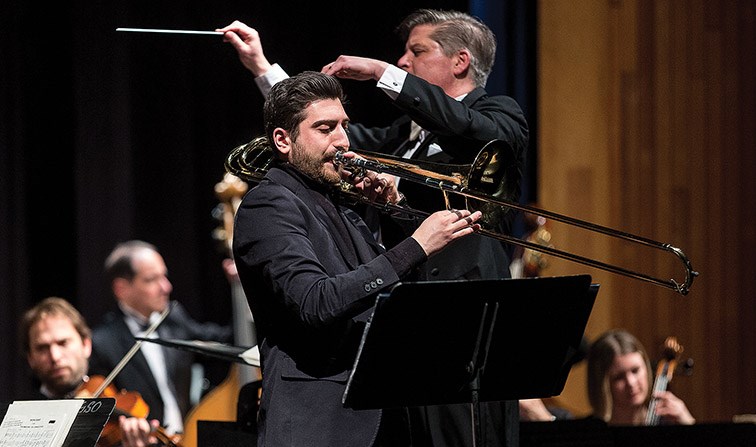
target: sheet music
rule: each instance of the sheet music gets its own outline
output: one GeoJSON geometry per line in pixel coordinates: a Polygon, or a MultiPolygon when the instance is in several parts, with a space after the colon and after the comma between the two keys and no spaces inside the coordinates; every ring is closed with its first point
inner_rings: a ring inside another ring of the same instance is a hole
{"type": "Polygon", "coordinates": [[[80,399],[61,400],[16,401],[10,405],[0,427],[0,447],[61,447],[84,401],[80,399]]]}

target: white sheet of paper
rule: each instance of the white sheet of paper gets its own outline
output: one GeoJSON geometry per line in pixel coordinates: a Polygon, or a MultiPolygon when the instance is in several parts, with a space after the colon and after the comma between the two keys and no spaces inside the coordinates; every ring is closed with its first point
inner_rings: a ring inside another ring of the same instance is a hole
{"type": "Polygon", "coordinates": [[[61,447],[84,401],[80,399],[67,399],[65,400],[50,400],[16,401],[10,405],[0,427],[0,447],[61,447]]]}

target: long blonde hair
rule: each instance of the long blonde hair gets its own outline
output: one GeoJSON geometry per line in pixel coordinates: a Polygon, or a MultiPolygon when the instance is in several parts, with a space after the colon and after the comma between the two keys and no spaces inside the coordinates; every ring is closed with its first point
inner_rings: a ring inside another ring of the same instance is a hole
{"type": "Polygon", "coordinates": [[[607,331],[594,341],[589,350],[587,358],[587,384],[589,400],[594,412],[594,416],[607,422],[611,420],[613,403],[608,372],[616,357],[632,353],[640,353],[646,364],[649,385],[646,399],[647,403],[651,396],[651,389],[650,385],[653,381],[650,362],[649,358],[644,348],[637,338],[624,329],[607,331]]]}

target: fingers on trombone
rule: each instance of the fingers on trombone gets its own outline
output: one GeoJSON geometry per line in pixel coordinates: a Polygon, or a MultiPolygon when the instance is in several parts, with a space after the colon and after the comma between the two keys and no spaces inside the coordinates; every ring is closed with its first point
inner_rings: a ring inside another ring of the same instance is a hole
{"type": "Polygon", "coordinates": [[[370,181],[365,170],[363,169],[356,169],[349,175],[348,179],[352,184],[356,184],[364,180],[366,180],[365,186],[370,186],[370,181]]]}
{"type": "Polygon", "coordinates": [[[456,222],[461,222],[464,224],[463,228],[472,228],[474,232],[480,229],[480,224],[476,223],[479,218],[482,217],[482,213],[479,211],[472,213],[468,211],[464,211],[464,213],[460,211],[455,211],[459,218],[456,222]]]}
{"type": "Polygon", "coordinates": [[[475,223],[475,219],[470,215],[469,215],[461,219],[457,222],[461,222],[465,225],[462,226],[463,229],[471,228],[473,231],[480,227],[479,226],[479,225],[475,223]]]}
{"type": "Polygon", "coordinates": [[[475,221],[470,212],[466,210],[462,210],[450,209],[450,216],[455,216],[451,222],[453,224],[460,230],[472,227],[475,221]]]}

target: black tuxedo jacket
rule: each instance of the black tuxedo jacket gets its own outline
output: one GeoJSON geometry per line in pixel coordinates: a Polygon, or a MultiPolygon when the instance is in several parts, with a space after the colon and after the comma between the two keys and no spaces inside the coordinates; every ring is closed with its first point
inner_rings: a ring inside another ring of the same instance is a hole
{"type": "MultiPolygon", "coordinates": [[[[511,200],[519,199],[519,185],[528,143],[528,128],[522,110],[512,98],[505,96],[489,96],[483,88],[475,88],[461,102],[451,98],[440,88],[408,73],[401,93],[393,103],[406,114],[387,127],[368,128],[359,124],[349,124],[350,142],[353,149],[401,155],[406,149],[412,120],[431,133],[424,145],[435,142],[443,151],[430,155],[421,149],[412,157],[422,161],[449,164],[470,164],[483,146],[493,140],[501,140],[510,146],[512,159],[516,165],[511,171],[514,187],[511,200]]],[[[494,239],[473,235],[453,244],[428,261],[420,278],[430,280],[459,279],[492,279],[509,277],[510,249],[494,239]]],[[[444,209],[444,201],[440,190],[404,180],[399,188],[406,196],[411,207],[430,212],[444,209]]],[[[397,225],[383,217],[381,222],[384,241],[388,247],[407,236],[413,226],[397,225]]],[[[510,234],[514,214],[511,209],[506,218],[501,221],[497,230],[505,234],[510,234]]],[[[451,204],[456,208],[463,208],[465,203],[458,199],[451,204]]]]}
{"type": "MultiPolygon", "coordinates": [[[[93,349],[89,365],[89,375],[108,375],[134,345],[135,340],[124,320],[124,314],[120,310],[106,314],[103,324],[93,329],[92,340],[93,349]]],[[[143,354],[139,350],[112,382],[119,389],[139,392],[150,409],[148,418],[162,420],[164,407],[158,386],[143,354]]],[[[192,319],[181,304],[177,303],[158,329],[159,337],[167,339],[198,340],[230,342],[232,338],[232,328],[211,323],[200,323],[192,319]]],[[[163,352],[166,362],[168,380],[172,382],[182,415],[186,417],[190,404],[189,399],[191,376],[191,365],[197,361],[192,353],[163,346],[163,352]]]]}

